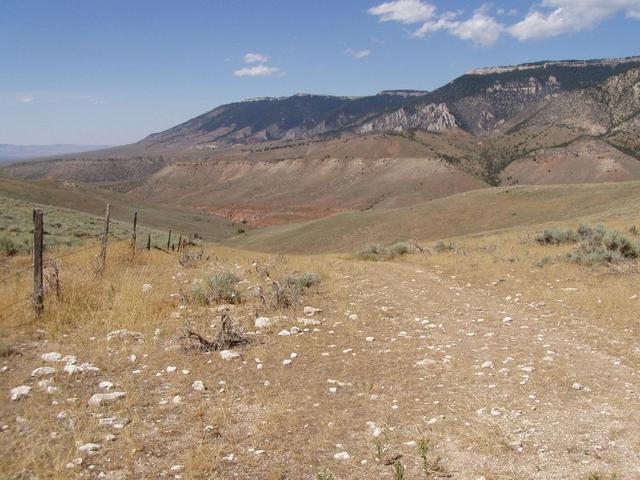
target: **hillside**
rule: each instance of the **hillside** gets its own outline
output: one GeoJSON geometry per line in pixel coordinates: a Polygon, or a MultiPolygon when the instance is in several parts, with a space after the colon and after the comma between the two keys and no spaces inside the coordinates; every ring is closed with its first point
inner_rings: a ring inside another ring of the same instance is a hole
{"type": "Polygon", "coordinates": [[[169,130],[154,134],[133,145],[42,161],[19,163],[1,170],[6,175],[30,179],[52,177],[124,193],[129,199],[196,209],[259,226],[302,221],[348,211],[408,206],[488,186],[590,183],[639,180],[640,171],[640,56],[623,59],[537,63],[472,71],[431,92],[387,91],[368,97],[335,97],[301,94],[290,97],[260,99],[224,105],[169,130]]]}

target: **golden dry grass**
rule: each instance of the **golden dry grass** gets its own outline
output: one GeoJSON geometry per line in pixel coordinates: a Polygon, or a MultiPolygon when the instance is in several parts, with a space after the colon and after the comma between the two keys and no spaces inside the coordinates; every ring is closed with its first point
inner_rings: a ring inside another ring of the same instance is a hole
{"type": "MultiPolygon", "coordinates": [[[[192,268],[180,268],[177,256],[156,251],[139,253],[131,264],[127,244],[114,244],[109,250],[104,278],[95,278],[90,267],[92,250],[61,259],[62,300],[48,298],[43,318],[35,322],[26,303],[2,318],[2,340],[14,351],[0,362],[8,368],[0,374],[1,471],[9,478],[29,472],[41,478],[97,477],[103,472],[109,478],[236,478],[311,479],[324,470],[337,479],[393,478],[389,462],[399,456],[409,478],[425,478],[417,449],[408,442],[429,438],[448,478],[473,479],[587,478],[592,472],[632,479],[638,470],[639,427],[637,294],[640,277],[636,266],[624,269],[594,269],[567,263],[560,258],[570,247],[544,247],[528,239],[538,229],[519,227],[501,232],[448,239],[457,249],[439,254],[414,254],[387,262],[362,262],[349,255],[284,256],[207,246],[208,259],[192,268]],[[218,320],[218,305],[197,306],[182,297],[210,274],[225,271],[236,273],[244,302],[227,308],[252,340],[236,360],[224,361],[215,353],[184,351],[179,340],[188,325],[207,337],[218,320]],[[268,287],[261,272],[265,269],[278,281],[291,271],[314,271],[322,280],[302,297],[302,304],[283,310],[263,305],[248,287],[258,284],[268,287]],[[89,362],[102,369],[96,374],[67,375],[59,370],[54,376],[55,394],[43,393],[29,373],[42,364],[40,354],[51,351],[77,355],[78,363],[89,362]],[[87,407],[87,400],[106,379],[128,394],[123,400],[104,407],[87,407]],[[277,336],[278,331],[295,326],[305,304],[324,310],[312,318],[322,322],[299,335],[277,336]],[[145,342],[105,339],[108,332],[124,328],[142,333],[145,342]],[[24,384],[32,386],[30,396],[14,403],[7,398],[10,388],[24,384]],[[86,457],[76,450],[76,441],[101,443],[99,454],[86,457]],[[273,326],[252,334],[254,316],[280,317],[273,326]],[[129,421],[121,430],[98,424],[100,419],[112,416],[129,421]],[[190,388],[193,380],[202,380],[208,389],[201,393],[190,388]],[[540,268],[535,264],[546,255],[559,258],[540,268]],[[84,457],[83,465],[67,469],[66,464],[78,457],[84,457]],[[334,460],[335,453],[348,451],[350,460],[334,460]],[[382,429],[377,437],[367,421],[382,429]],[[297,352],[290,366],[281,363],[297,352]],[[141,292],[145,283],[153,285],[148,293],[141,292]]],[[[0,310],[29,290],[29,274],[0,286],[0,310]]],[[[611,218],[607,226],[621,229],[640,222],[640,217],[611,218]]],[[[16,257],[7,268],[26,267],[30,259],[16,257]]]]}

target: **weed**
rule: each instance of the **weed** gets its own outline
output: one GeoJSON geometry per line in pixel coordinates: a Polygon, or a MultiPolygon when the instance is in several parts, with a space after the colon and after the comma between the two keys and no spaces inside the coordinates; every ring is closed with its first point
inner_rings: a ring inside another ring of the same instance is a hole
{"type": "Polygon", "coordinates": [[[543,257],[534,264],[536,267],[541,268],[542,268],[552,262],[552,258],[548,256],[544,256],[546,257],[543,257]]]}
{"type": "Polygon", "coordinates": [[[544,245],[558,245],[568,243],[575,243],[578,239],[578,234],[572,230],[568,229],[567,230],[555,229],[547,229],[537,235],[535,239],[539,244],[544,245]]]}
{"type": "Polygon", "coordinates": [[[433,447],[429,439],[422,438],[418,443],[418,451],[422,461],[422,468],[427,479],[431,479],[434,475],[443,471],[441,463],[442,458],[438,456],[432,456],[431,452],[433,447]]]}
{"type": "Polygon", "coordinates": [[[226,271],[219,274],[213,275],[207,278],[207,288],[206,297],[208,303],[227,303],[236,304],[241,302],[240,294],[235,287],[240,279],[233,273],[226,271]]]}
{"type": "Polygon", "coordinates": [[[325,470],[316,475],[316,480],[334,480],[334,476],[329,472],[325,470]]]}
{"type": "Polygon", "coordinates": [[[394,479],[395,480],[404,480],[405,476],[405,469],[400,460],[396,460],[393,465],[394,479]]]}
{"type": "Polygon", "coordinates": [[[373,261],[382,260],[390,260],[400,256],[407,255],[416,249],[416,247],[404,241],[400,241],[387,246],[376,244],[369,245],[357,253],[356,257],[361,260],[369,260],[373,261]]]}
{"type": "Polygon", "coordinates": [[[10,256],[15,255],[18,251],[18,246],[15,241],[11,238],[6,236],[0,236],[0,255],[5,256],[10,256]]]}
{"type": "Polygon", "coordinates": [[[315,274],[310,272],[306,272],[301,274],[297,273],[293,273],[288,275],[285,279],[286,285],[290,286],[300,291],[320,283],[320,278],[315,274]]]}

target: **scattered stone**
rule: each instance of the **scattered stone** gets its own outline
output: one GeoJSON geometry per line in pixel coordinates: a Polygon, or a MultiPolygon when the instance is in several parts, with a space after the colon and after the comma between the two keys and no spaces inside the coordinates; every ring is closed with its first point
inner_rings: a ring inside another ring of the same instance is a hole
{"type": "Polygon", "coordinates": [[[56,371],[54,368],[50,367],[41,367],[34,369],[31,374],[32,377],[41,377],[51,375],[55,373],[56,371]]]}
{"type": "Polygon", "coordinates": [[[572,389],[578,391],[583,389],[583,385],[581,385],[581,384],[577,382],[572,384],[572,389]]]}
{"type": "Polygon", "coordinates": [[[60,353],[56,352],[48,352],[50,353],[46,353],[41,356],[42,360],[46,362],[56,362],[60,361],[63,357],[60,353]]]}
{"type": "Polygon", "coordinates": [[[303,310],[303,313],[306,315],[314,315],[317,313],[323,312],[322,311],[322,309],[317,308],[310,306],[305,306],[303,310]]]}
{"type": "Polygon", "coordinates": [[[77,360],[76,356],[72,355],[65,355],[61,360],[61,362],[63,362],[67,364],[74,364],[78,361],[77,360]]]}
{"type": "Polygon", "coordinates": [[[494,363],[491,361],[485,361],[481,366],[481,368],[486,369],[490,369],[494,368],[494,363]]]}
{"type": "Polygon", "coordinates": [[[177,404],[181,404],[182,402],[182,397],[178,395],[177,395],[172,398],[172,403],[177,404]]]}
{"type": "Polygon", "coordinates": [[[289,336],[292,334],[287,330],[282,330],[277,334],[280,336],[289,336]]]}
{"type": "Polygon", "coordinates": [[[11,389],[10,394],[10,398],[12,401],[16,401],[29,395],[31,388],[31,387],[24,385],[11,389]]]}
{"type": "Polygon", "coordinates": [[[145,283],[142,287],[142,292],[144,293],[148,293],[153,290],[153,286],[151,284],[145,283]]]}
{"type": "Polygon", "coordinates": [[[177,367],[175,366],[169,366],[164,370],[168,373],[174,373],[177,369],[177,367]]]}
{"type": "Polygon", "coordinates": [[[410,448],[415,448],[417,446],[417,442],[412,440],[412,441],[405,442],[404,445],[410,448]]]}
{"type": "Polygon", "coordinates": [[[108,381],[103,381],[99,383],[99,388],[106,390],[108,390],[112,389],[114,385],[112,382],[108,381]]]}
{"type": "Polygon", "coordinates": [[[201,380],[197,380],[192,383],[192,388],[193,390],[202,392],[206,390],[206,388],[204,384],[201,380]]]}
{"type": "Polygon", "coordinates": [[[231,350],[223,350],[219,352],[220,357],[225,360],[229,360],[234,359],[240,357],[240,355],[238,352],[231,350]]]}
{"type": "Polygon", "coordinates": [[[316,326],[321,324],[322,323],[318,320],[307,318],[300,317],[297,319],[298,323],[299,323],[305,326],[316,326]]]}
{"type": "Polygon", "coordinates": [[[111,403],[122,398],[126,396],[125,392],[115,391],[117,392],[105,393],[97,393],[91,396],[88,402],[89,405],[100,406],[111,403]]]}
{"type": "Polygon", "coordinates": [[[333,457],[335,460],[339,460],[341,461],[350,459],[350,455],[346,451],[342,451],[342,452],[335,453],[333,457]]]}
{"type": "Polygon", "coordinates": [[[77,457],[70,462],[66,464],[66,468],[69,469],[71,469],[75,468],[79,466],[83,463],[83,458],[79,457],[77,457]]]}
{"type": "Polygon", "coordinates": [[[254,324],[255,328],[259,329],[262,328],[266,328],[270,327],[273,323],[273,322],[270,318],[264,317],[259,317],[254,320],[254,324]]]}
{"type": "Polygon", "coordinates": [[[140,342],[144,341],[144,337],[141,333],[124,329],[118,329],[120,330],[115,330],[107,334],[107,340],[117,339],[124,340],[134,340],[140,342]]]}
{"type": "Polygon", "coordinates": [[[290,365],[292,362],[292,360],[290,359],[286,359],[284,360],[283,360],[282,364],[286,366],[286,365],[290,365]]]}
{"type": "Polygon", "coordinates": [[[372,342],[376,339],[374,337],[370,336],[369,336],[364,339],[368,342],[372,342]]]}
{"type": "Polygon", "coordinates": [[[235,460],[235,456],[233,453],[229,453],[229,454],[225,456],[222,458],[223,460],[228,462],[232,462],[235,460]]]}
{"type": "Polygon", "coordinates": [[[82,444],[77,447],[77,450],[84,453],[88,455],[91,455],[96,454],[101,447],[101,445],[96,443],[85,443],[87,444],[82,444]]]}
{"type": "Polygon", "coordinates": [[[185,467],[184,465],[174,465],[170,467],[170,471],[173,473],[179,473],[183,471],[185,467]]]}
{"type": "Polygon", "coordinates": [[[421,360],[416,362],[416,366],[431,366],[436,364],[437,362],[434,360],[429,358],[425,358],[421,360]]]}
{"type": "Polygon", "coordinates": [[[295,326],[290,329],[291,336],[292,335],[296,335],[301,333],[301,329],[299,327],[295,326]]]}

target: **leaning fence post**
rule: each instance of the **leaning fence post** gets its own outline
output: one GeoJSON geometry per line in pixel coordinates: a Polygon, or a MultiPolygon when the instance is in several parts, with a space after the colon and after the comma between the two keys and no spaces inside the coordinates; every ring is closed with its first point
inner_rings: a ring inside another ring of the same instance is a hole
{"type": "Polygon", "coordinates": [[[181,249],[182,237],[180,234],[179,239],[177,245],[177,251],[179,252],[181,249]]]}
{"type": "Polygon", "coordinates": [[[137,212],[134,212],[133,227],[132,238],[131,242],[132,256],[132,261],[135,256],[136,246],[137,234],[136,230],[137,226],[137,212]]]}
{"type": "Polygon", "coordinates": [[[43,215],[42,210],[33,210],[34,232],[34,239],[33,262],[34,267],[33,286],[33,295],[32,299],[36,316],[40,316],[44,309],[43,300],[44,302],[43,273],[43,250],[44,246],[43,241],[43,235],[44,231],[43,226],[43,215]]]}
{"type": "Polygon", "coordinates": [[[100,253],[98,262],[98,269],[97,273],[101,276],[103,272],[105,267],[107,243],[109,231],[110,209],[110,205],[108,202],[106,208],[104,232],[102,237],[100,253]]]}
{"type": "Polygon", "coordinates": [[[146,245],[146,250],[150,250],[151,246],[151,235],[149,232],[146,245]]]}
{"type": "Polygon", "coordinates": [[[168,234],[167,246],[167,250],[171,249],[170,248],[171,236],[172,232],[170,228],[168,234]]]}

